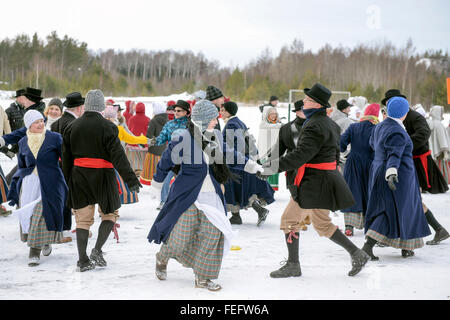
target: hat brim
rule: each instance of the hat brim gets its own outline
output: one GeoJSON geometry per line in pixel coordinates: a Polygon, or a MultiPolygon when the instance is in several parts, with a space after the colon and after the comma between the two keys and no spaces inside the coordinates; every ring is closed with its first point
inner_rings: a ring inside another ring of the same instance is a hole
{"type": "Polygon", "coordinates": [[[324,102],[317,98],[313,96],[308,94],[308,92],[312,89],[309,89],[305,88],[304,91],[305,95],[306,95],[321,105],[325,107],[330,108],[331,106],[328,102],[324,102]]]}
{"type": "Polygon", "coordinates": [[[406,96],[402,95],[393,95],[395,96],[385,97],[381,102],[385,107],[387,102],[387,101],[392,98],[397,97],[401,97],[407,99],[406,96]]]}
{"type": "Polygon", "coordinates": [[[68,102],[66,101],[61,105],[67,108],[73,108],[83,105],[85,102],[84,98],[83,101],[80,101],[76,103],[70,104],[66,103],[68,102]]]}

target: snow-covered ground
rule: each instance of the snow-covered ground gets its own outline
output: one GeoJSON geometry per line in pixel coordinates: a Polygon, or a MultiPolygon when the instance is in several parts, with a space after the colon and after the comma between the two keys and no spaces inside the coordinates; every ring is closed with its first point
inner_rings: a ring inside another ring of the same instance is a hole
{"type": "MultiPolygon", "coordinates": [[[[303,274],[300,278],[271,279],[268,273],[280,267],[280,262],[287,257],[287,252],[284,237],[279,228],[280,217],[289,199],[289,193],[286,189],[284,175],[280,174],[280,190],[275,195],[276,202],[268,206],[270,213],[265,223],[260,228],[256,227],[257,215],[252,209],[242,212],[243,225],[233,227],[240,232],[234,243],[243,249],[236,251],[230,251],[224,260],[218,281],[224,288],[216,293],[194,288],[193,274],[191,269],[184,268],[174,260],[169,261],[167,281],[160,281],[155,276],[155,254],[159,249],[159,245],[148,243],[146,236],[157,214],[156,207],[159,202],[150,198],[148,187],[144,187],[139,196],[140,200],[137,204],[125,205],[120,209],[119,244],[111,235],[104,248],[108,267],[82,273],[76,272],[77,251],[76,242],[53,245],[53,253],[48,257],[41,257],[41,265],[32,269],[27,265],[28,247],[19,239],[19,224],[16,216],[0,217],[0,300],[15,299],[102,299],[225,300],[262,300],[353,299],[450,299],[450,239],[437,246],[426,246],[415,251],[416,256],[406,259],[401,257],[399,249],[375,247],[374,253],[380,257],[379,262],[369,262],[362,272],[355,277],[348,277],[347,273],[350,269],[350,258],[346,251],[329,240],[318,236],[311,226],[300,235],[300,260],[303,274]]],[[[437,195],[424,194],[423,199],[443,226],[450,230],[450,192],[437,195]]],[[[246,122],[256,137],[261,116],[257,108],[241,107],[237,115],[246,122]]],[[[0,163],[6,173],[16,164],[0,153],[0,163]]],[[[98,216],[92,229],[93,235],[89,242],[88,253],[94,245],[100,221],[98,216]]],[[[352,239],[359,248],[364,244],[364,234],[358,229],[352,239]]],[[[344,229],[343,215],[339,212],[330,214],[335,224],[344,229]]],[[[287,117],[287,108],[280,110],[281,115],[287,117]]],[[[434,233],[424,240],[433,239],[434,233]]]]}

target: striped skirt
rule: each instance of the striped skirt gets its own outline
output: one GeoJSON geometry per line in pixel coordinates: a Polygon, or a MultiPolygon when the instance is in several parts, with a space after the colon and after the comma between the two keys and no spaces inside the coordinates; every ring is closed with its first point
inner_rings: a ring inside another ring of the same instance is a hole
{"type": "Polygon", "coordinates": [[[362,213],[346,212],[344,212],[344,219],[346,227],[348,225],[352,226],[357,229],[363,229],[364,227],[364,217],[362,213]]]}
{"type": "Polygon", "coordinates": [[[369,229],[366,234],[366,236],[368,236],[385,245],[398,249],[408,250],[412,250],[423,247],[424,243],[423,238],[418,238],[406,240],[403,240],[399,238],[395,239],[391,239],[371,229],[369,229]]]}
{"type": "Polygon", "coordinates": [[[274,191],[278,191],[279,189],[279,173],[278,173],[269,177],[267,181],[270,185],[274,191]]]}
{"type": "Polygon", "coordinates": [[[139,171],[143,169],[144,161],[147,151],[147,150],[148,149],[144,148],[129,146],[127,145],[125,149],[126,155],[130,164],[130,165],[134,171],[139,171]]]}
{"type": "Polygon", "coordinates": [[[447,184],[450,184],[450,162],[449,160],[445,160],[441,159],[436,161],[441,172],[447,184]]]}
{"type": "Polygon", "coordinates": [[[161,260],[167,261],[171,258],[175,259],[185,267],[192,268],[196,276],[200,279],[217,279],[219,274],[223,257],[224,236],[206,217],[202,211],[198,210],[195,205],[191,205],[180,217],[172,230],[166,243],[163,244],[158,254],[161,260]]]}
{"type": "Polygon", "coordinates": [[[42,204],[41,200],[35,207],[31,220],[30,227],[27,235],[21,232],[21,237],[22,241],[27,242],[27,245],[32,248],[41,248],[48,244],[57,243],[61,241],[63,236],[62,232],[50,231],[48,232],[43,214],[42,204]]]}
{"type": "Polygon", "coordinates": [[[3,174],[0,173],[0,189],[1,203],[3,203],[7,201],[7,196],[9,189],[8,185],[5,178],[3,174]]]}
{"type": "Polygon", "coordinates": [[[140,182],[145,185],[151,185],[151,183],[153,176],[156,172],[156,168],[158,163],[162,156],[158,156],[149,152],[148,151],[145,157],[145,158],[142,172],[140,176],[140,182]]]}
{"type": "Polygon", "coordinates": [[[138,196],[136,192],[130,192],[128,187],[127,185],[116,170],[114,170],[121,190],[122,192],[120,195],[121,204],[129,204],[136,203],[139,201],[138,196]]]}

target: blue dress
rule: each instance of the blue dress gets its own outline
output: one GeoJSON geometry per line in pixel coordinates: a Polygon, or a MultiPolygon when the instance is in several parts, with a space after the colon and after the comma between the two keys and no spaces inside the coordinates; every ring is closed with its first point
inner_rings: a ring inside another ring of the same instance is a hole
{"type": "Polygon", "coordinates": [[[373,159],[373,151],[369,144],[369,140],[375,127],[375,125],[369,121],[363,121],[361,122],[351,124],[348,128],[342,135],[340,141],[340,152],[346,152],[348,144],[351,144],[351,149],[344,167],[344,178],[348,185],[351,191],[356,203],[351,207],[341,210],[342,212],[365,213],[367,207],[368,193],[369,170],[373,159]]]}
{"type": "Polygon", "coordinates": [[[375,127],[369,143],[374,150],[374,158],[370,170],[368,191],[369,197],[365,220],[365,229],[366,235],[396,248],[411,250],[423,246],[422,238],[431,235],[423,210],[418,180],[412,156],[413,144],[405,129],[393,119],[387,118],[375,127]],[[396,190],[392,191],[388,186],[385,176],[387,168],[397,168],[399,183],[396,183],[396,190]]]}
{"type": "MultiPolygon", "coordinates": [[[[226,124],[223,130],[223,140],[226,145],[224,149],[233,147],[234,160],[233,163],[227,163],[232,172],[240,176],[240,181],[230,181],[225,184],[225,197],[228,211],[237,212],[241,209],[245,209],[251,205],[250,200],[257,197],[259,199],[264,201],[268,204],[274,203],[274,191],[268,182],[258,178],[253,174],[248,173],[242,170],[241,166],[238,165],[238,160],[236,155],[240,153],[238,149],[245,145],[244,136],[244,132],[248,130],[245,124],[237,117],[232,117],[226,124]]],[[[249,156],[248,151],[247,149],[245,156],[247,159],[249,156]]]]}

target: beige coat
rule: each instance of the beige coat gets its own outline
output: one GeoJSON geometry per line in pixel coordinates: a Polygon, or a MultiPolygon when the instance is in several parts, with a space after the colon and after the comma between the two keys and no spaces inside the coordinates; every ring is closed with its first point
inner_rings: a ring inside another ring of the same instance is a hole
{"type": "Polygon", "coordinates": [[[0,105],[0,134],[3,135],[11,133],[11,129],[7,114],[6,113],[2,107],[0,105]]]}

